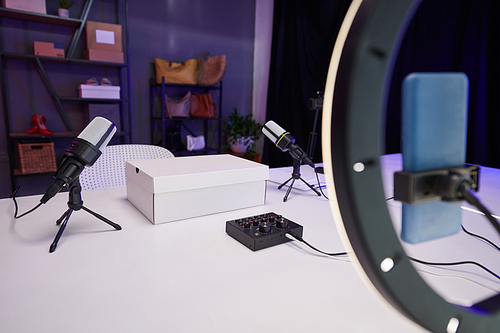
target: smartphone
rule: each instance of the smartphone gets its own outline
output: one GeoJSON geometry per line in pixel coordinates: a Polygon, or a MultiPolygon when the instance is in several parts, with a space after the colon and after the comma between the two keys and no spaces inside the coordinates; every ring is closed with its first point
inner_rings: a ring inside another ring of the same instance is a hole
{"type": "MultiPolygon", "coordinates": [[[[468,77],[463,73],[410,73],[402,82],[402,139],[403,170],[409,172],[425,171],[450,167],[464,166],[466,155],[467,113],[468,107],[468,77]]],[[[402,226],[401,237],[403,241],[410,243],[418,243],[455,234],[461,229],[461,202],[435,201],[412,205],[403,203],[402,212],[402,226]]]]}

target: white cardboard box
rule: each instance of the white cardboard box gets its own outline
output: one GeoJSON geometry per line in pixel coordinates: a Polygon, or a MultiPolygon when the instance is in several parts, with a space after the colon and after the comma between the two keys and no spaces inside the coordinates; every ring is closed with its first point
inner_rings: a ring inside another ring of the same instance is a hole
{"type": "Polygon", "coordinates": [[[111,86],[95,85],[91,85],[81,84],[79,87],[79,94],[80,98],[92,98],[115,99],[120,99],[120,86],[111,86]]]}
{"type": "Polygon", "coordinates": [[[268,166],[231,155],[203,155],[197,156],[147,160],[130,161],[126,163],[127,199],[154,224],[184,219],[265,204],[267,180],[269,176],[269,170],[268,166]]]}

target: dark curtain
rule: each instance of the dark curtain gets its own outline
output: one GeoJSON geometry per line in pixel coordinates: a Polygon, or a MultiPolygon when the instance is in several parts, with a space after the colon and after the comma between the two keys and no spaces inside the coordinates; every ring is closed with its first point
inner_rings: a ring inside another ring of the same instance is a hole
{"type": "Polygon", "coordinates": [[[400,51],[394,73],[388,104],[386,127],[386,153],[400,152],[400,125],[401,81],[410,72],[463,72],[467,74],[470,83],[468,125],[467,162],[494,167],[500,167],[500,136],[497,131],[500,126],[500,93],[499,88],[500,36],[497,0],[424,0],[408,30],[400,51]]]}
{"type": "MultiPolygon", "coordinates": [[[[274,9],[274,19],[272,48],[266,120],[273,120],[296,138],[296,143],[306,151],[310,133],[313,129],[315,111],[308,111],[307,104],[308,98],[315,98],[318,91],[324,91],[329,64],[334,44],[343,19],[351,1],[343,0],[275,0],[274,9]]],[[[272,167],[291,166],[293,161],[288,153],[283,153],[266,138],[264,143],[263,162],[272,167]]],[[[321,162],[321,146],[320,141],[321,113],[320,111],[316,128],[318,136],[313,162],[321,162]]]]}

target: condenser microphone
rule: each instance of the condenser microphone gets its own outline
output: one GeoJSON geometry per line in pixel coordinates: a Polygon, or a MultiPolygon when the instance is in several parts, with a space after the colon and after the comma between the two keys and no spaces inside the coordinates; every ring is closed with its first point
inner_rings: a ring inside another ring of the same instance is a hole
{"type": "Polygon", "coordinates": [[[40,201],[44,204],[62,189],[62,187],[67,186],[77,178],[83,170],[85,166],[92,166],[102,153],[103,150],[109,142],[116,131],[115,125],[107,119],[100,117],[96,117],[92,121],[72,142],[66,150],[60,166],[54,175],[55,180],[46,190],[44,195],[40,201]]]}
{"type": "Polygon", "coordinates": [[[307,155],[299,146],[295,144],[295,139],[290,133],[286,131],[281,127],[273,121],[268,121],[263,127],[262,132],[279,148],[284,152],[289,152],[294,159],[304,162],[313,168],[315,168],[314,164],[310,158],[307,155]]]}

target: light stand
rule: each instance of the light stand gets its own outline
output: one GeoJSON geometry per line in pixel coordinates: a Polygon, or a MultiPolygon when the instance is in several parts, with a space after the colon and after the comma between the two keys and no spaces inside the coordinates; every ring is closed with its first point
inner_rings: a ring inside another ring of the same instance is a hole
{"type": "Polygon", "coordinates": [[[68,221],[73,211],[76,211],[82,209],[87,212],[91,214],[104,222],[112,226],[117,230],[122,230],[121,226],[111,221],[87,208],[83,204],[81,193],[81,186],[79,180],[79,176],[69,185],[69,193],[68,210],[56,221],[56,225],[60,225],[59,231],[57,233],[53,242],[50,246],[49,251],[50,253],[54,252],[57,246],[58,242],[64,231],[68,221]]]}
{"type": "Polygon", "coordinates": [[[279,189],[280,189],[290,181],[292,181],[283,199],[283,202],[286,202],[288,198],[290,192],[293,187],[295,180],[299,179],[303,182],[312,190],[319,196],[321,196],[321,194],[309,184],[301,177],[300,170],[301,161],[297,159],[293,158],[293,169],[292,176],[285,182],[281,184],[278,188],[279,189]]]}
{"type": "MultiPolygon", "coordinates": [[[[316,145],[317,138],[317,134],[316,130],[319,114],[323,107],[324,92],[318,91],[317,94],[317,98],[310,98],[308,101],[308,109],[311,111],[315,111],[315,115],[313,125],[312,132],[310,132],[307,149],[307,154],[312,158],[314,158],[315,149],[316,145]]],[[[322,167],[316,169],[321,169],[322,174],[322,167]]]]}

